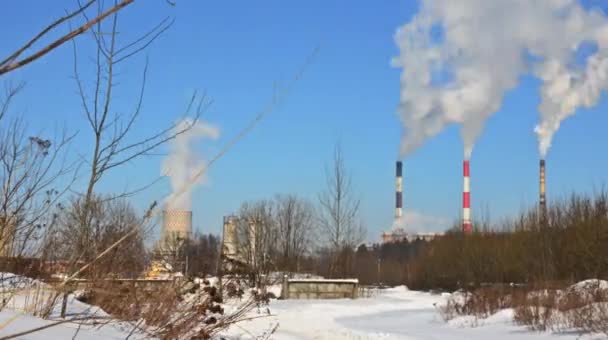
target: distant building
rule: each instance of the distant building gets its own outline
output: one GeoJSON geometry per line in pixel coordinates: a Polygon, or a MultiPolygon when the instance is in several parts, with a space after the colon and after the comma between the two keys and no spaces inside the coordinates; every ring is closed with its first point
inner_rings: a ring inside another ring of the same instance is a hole
{"type": "Polygon", "coordinates": [[[419,232],[415,233],[410,233],[406,232],[403,228],[397,228],[390,231],[382,233],[382,243],[391,243],[400,242],[406,239],[409,243],[419,239],[426,241],[431,241],[436,237],[444,235],[444,233],[434,233],[430,232],[422,233],[419,232]]]}

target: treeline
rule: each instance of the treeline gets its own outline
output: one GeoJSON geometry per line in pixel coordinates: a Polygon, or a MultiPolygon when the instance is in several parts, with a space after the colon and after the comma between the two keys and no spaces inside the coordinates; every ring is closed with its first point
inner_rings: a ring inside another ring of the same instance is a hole
{"type": "Polygon", "coordinates": [[[412,288],[421,289],[439,288],[452,289],[464,287],[478,287],[487,283],[528,284],[572,283],[590,278],[608,279],[608,195],[604,192],[593,195],[573,195],[549,206],[545,214],[535,208],[523,213],[516,218],[497,226],[493,229],[487,226],[477,229],[469,236],[455,231],[429,243],[419,255],[408,263],[411,274],[406,283],[412,288]]]}
{"type": "Polygon", "coordinates": [[[563,286],[590,278],[608,279],[608,193],[602,192],[596,194],[582,195],[573,195],[549,205],[543,213],[535,207],[523,212],[514,218],[492,226],[487,222],[475,223],[473,234],[465,235],[456,226],[442,236],[429,241],[418,239],[412,242],[404,241],[385,244],[361,245],[357,248],[342,248],[337,253],[337,257],[346,259],[337,276],[330,269],[331,257],[336,257],[330,248],[319,248],[307,261],[306,271],[326,277],[356,277],[364,285],[384,284],[393,286],[403,284],[413,289],[437,289],[454,290],[462,288],[473,290],[483,286],[500,284],[522,286],[563,286]]]}

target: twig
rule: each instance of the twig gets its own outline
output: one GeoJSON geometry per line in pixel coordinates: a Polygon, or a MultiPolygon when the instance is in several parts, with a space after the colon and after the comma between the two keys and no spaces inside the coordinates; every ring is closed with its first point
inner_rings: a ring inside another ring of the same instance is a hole
{"type": "MultiPolygon", "coordinates": [[[[0,75],[4,74],[24,66],[37,59],[45,55],[54,49],[58,47],[90,29],[92,26],[134,2],[134,0],[124,0],[107,11],[98,16],[92,20],[65,35],[29,56],[23,59],[13,62],[14,57],[12,56],[4,60],[0,67],[0,75]]],[[[52,24],[45,30],[22,48],[15,53],[17,57],[21,53],[42,36],[59,24],[80,13],[85,9],[81,9],[70,15],[60,19],[56,22],[52,24]]],[[[86,6],[91,4],[96,0],[91,0],[86,6]]]]}

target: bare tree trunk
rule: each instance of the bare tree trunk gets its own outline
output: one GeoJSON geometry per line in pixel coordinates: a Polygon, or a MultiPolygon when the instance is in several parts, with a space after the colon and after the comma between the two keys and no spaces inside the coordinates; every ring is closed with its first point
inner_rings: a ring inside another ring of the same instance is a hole
{"type": "Polygon", "coordinates": [[[353,191],[351,178],[346,169],[340,145],[338,143],[334,149],[334,153],[333,162],[326,169],[326,187],[325,191],[319,194],[319,223],[332,253],[332,258],[330,266],[330,273],[332,276],[339,275],[341,269],[349,273],[346,249],[354,250],[354,247],[363,240],[365,230],[359,216],[359,207],[360,201],[355,196],[353,191]]]}
{"type": "Polygon", "coordinates": [[[311,250],[314,231],[313,221],[314,213],[312,205],[308,202],[299,198],[294,195],[278,195],[275,199],[276,210],[275,217],[277,228],[277,242],[281,257],[277,261],[281,266],[281,270],[297,271],[299,258],[311,250]]]}

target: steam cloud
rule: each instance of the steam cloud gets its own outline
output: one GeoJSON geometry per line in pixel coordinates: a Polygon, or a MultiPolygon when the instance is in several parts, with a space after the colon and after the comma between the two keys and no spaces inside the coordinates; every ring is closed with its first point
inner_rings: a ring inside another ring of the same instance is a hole
{"type": "Polygon", "coordinates": [[[409,232],[435,232],[449,229],[451,221],[443,217],[423,214],[423,213],[412,210],[405,210],[402,217],[399,219],[395,219],[392,226],[392,230],[406,229],[409,232]]]}
{"type": "Polygon", "coordinates": [[[182,131],[191,125],[191,128],[173,139],[170,144],[170,152],[163,162],[161,171],[162,175],[169,176],[173,192],[168,198],[166,202],[166,208],[172,210],[191,210],[191,193],[195,186],[205,181],[205,177],[201,177],[198,181],[193,182],[194,175],[200,170],[200,168],[205,166],[205,162],[197,152],[193,148],[193,143],[198,140],[206,138],[217,139],[220,133],[218,128],[200,121],[193,122],[191,118],[186,118],[178,123],[174,129],[174,132],[182,131]],[[185,188],[188,189],[180,195],[175,194],[185,188]]]}
{"type": "Polygon", "coordinates": [[[542,80],[540,109],[541,119],[536,129],[541,155],[546,155],[552,137],[562,120],[573,113],[581,105],[590,106],[596,103],[602,89],[607,88],[608,54],[608,31],[607,18],[599,11],[585,10],[577,0],[421,0],[419,13],[410,22],[399,29],[394,37],[401,54],[392,60],[392,65],[402,68],[399,114],[404,128],[401,147],[401,158],[440,132],[449,124],[460,124],[464,147],[465,159],[469,159],[475,142],[482,130],[486,120],[501,107],[504,94],[516,86],[521,75],[534,74],[542,80]],[[582,67],[575,62],[576,51],[584,42],[597,44],[598,49],[582,67]]]}

